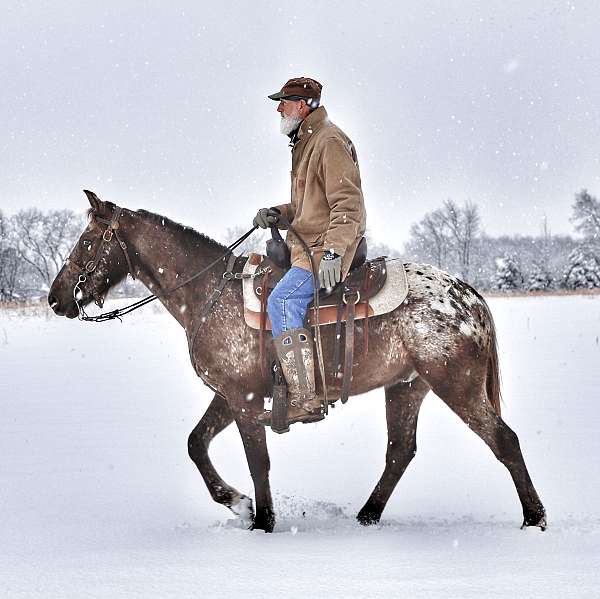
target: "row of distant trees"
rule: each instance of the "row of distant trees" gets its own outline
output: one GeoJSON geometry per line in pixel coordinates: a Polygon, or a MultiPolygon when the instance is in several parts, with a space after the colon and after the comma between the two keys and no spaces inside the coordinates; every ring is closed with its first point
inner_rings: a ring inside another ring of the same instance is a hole
{"type": "Polygon", "coordinates": [[[39,295],[48,290],[53,279],[70,252],[83,227],[84,217],[69,210],[42,211],[36,208],[24,209],[9,217],[0,212],[0,301],[39,295]]]}
{"type": "MultiPolygon", "coordinates": [[[[36,208],[22,209],[11,217],[0,212],[0,302],[24,300],[46,296],[54,279],[71,252],[85,225],[85,215],[67,209],[43,211],[36,208]]],[[[141,286],[130,278],[119,286],[119,292],[126,295],[139,294],[142,290],[141,286]]]]}
{"type": "MultiPolygon", "coordinates": [[[[441,207],[427,214],[411,228],[410,237],[402,251],[369,240],[369,256],[386,255],[401,257],[406,260],[431,263],[458,276],[479,289],[508,291],[515,290],[538,291],[557,289],[585,289],[600,288],[600,202],[585,189],[575,195],[571,218],[575,235],[555,236],[545,224],[539,235],[489,237],[484,231],[477,205],[470,202],[460,205],[449,199],[441,207]]],[[[45,295],[84,227],[84,216],[69,210],[55,210],[45,211],[30,207],[8,217],[0,211],[0,302],[45,295]]],[[[240,251],[264,251],[266,234],[261,232],[248,240],[240,251]]],[[[239,227],[227,230],[226,241],[233,241],[246,231],[239,227]]],[[[121,290],[126,293],[140,290],[129,282],[121,290]]]]}
{"type": "Polygon", "coordinates": [[[445,201],[442,207],[429,213],[420,221],[412,226],[409,240],[402,255],[409,260],[428,262],[453,273],[480,289],[509,291],[514,290],[539,291],[557,289],[587,289],[600,288],[600,202],[584,189],[575,195],[571,218],[576,236],[553,236],[545,222],[538,236],[511,236],[491,237],[485,234],[476,204],[467,202],[462,207],[450,200],[445,201]]]}

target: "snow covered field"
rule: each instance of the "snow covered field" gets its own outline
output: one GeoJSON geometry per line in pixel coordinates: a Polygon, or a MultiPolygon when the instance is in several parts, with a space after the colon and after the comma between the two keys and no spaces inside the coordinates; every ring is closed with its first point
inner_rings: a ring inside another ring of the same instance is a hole
{"type": "MultiPolygon", "coordinates": [[[[490,299],[499,332],[505,419],[517,432],[531,476],[548,511],[549,529],[520,531],[521,508],[508,473],[485,446],[431,393],[421,409],[417,454],[394,493],[379,527],[364,529],[353,520],[382,471],[386,443],[382,391],[355,398],[317,425],[295,425],[289,435],[269,435],[278,525],[273,535],[243,530],[227,510],[213,503],[187,454],[186,439],[213,396],[193,375],[182,330],[169,316],[151,307],[120,322],[86,324],[44,315],[26,316],[0,311],[0,598],[55,598],[341,597],[598,597],[600,592],[600,417],[599,376],[600,296],[490,299]]],[[[211,454],[224,479],[251,495],[252,486],[235,426],[215,439],[211,454]]]]}

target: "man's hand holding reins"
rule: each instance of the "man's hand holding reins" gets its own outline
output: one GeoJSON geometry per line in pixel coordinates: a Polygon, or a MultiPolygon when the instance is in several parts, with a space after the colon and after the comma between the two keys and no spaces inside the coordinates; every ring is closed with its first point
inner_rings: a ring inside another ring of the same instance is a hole
{"type": "Polygon", "coordinates": [[[281,214],[278,209],[274,208],[261,208],[257,213],[253,221],[253,225],[265,229],[269,228],[274,225],[280,220],[281,214]]]}

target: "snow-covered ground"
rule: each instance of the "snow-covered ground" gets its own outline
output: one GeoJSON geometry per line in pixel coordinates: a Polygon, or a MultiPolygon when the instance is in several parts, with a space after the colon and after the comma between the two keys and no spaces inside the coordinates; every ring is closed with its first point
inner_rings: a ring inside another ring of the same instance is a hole
{"type": "MultiPolygon", "coordinates": [[[[42,315],[28,317],[0,311],[0,598],[49,598],[328,597],[598,597],[600,592],[600,374],[600,296],[533,298],[495,298],[490,301],[499,331],[505,418],[519,436],[529,471],[549,513],[549,529],[520,531],[521,509],[509,474],[477,437],[435,396],[429,395],[420,413],[417,455],[394,493],[379,527],[364,529],[353,520],[382,471],[386,443],[382,390],[354,399],[317,425],[296,425],[288,435],[269,435],[278,523],[274,534],[244,531],[227,510],[213,503],[187,453],[186,438],[207,406],[212,393],[197,380],[189,363],[184,334],[169,316],[150,307],[119,322],[88,324],[42,315]]],[[[230,427],[213,444],[211,455],[224,478],[251,495],[252,487],[236,428],[230,427]]]]}

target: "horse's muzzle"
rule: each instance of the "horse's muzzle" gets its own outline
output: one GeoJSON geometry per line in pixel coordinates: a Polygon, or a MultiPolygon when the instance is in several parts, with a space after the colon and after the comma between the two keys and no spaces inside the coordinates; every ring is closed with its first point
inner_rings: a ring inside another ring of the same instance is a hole
{"type": "Polygon", "coordinates": [[[48,303],[50,307],[56,315],[61,316],[65,316],[71,319],[77,317],[79,312],[77,306],[73,300],[65,305],[61,304],[61,303],[55,295],[49,293],[48,298],[48,303]]]}

